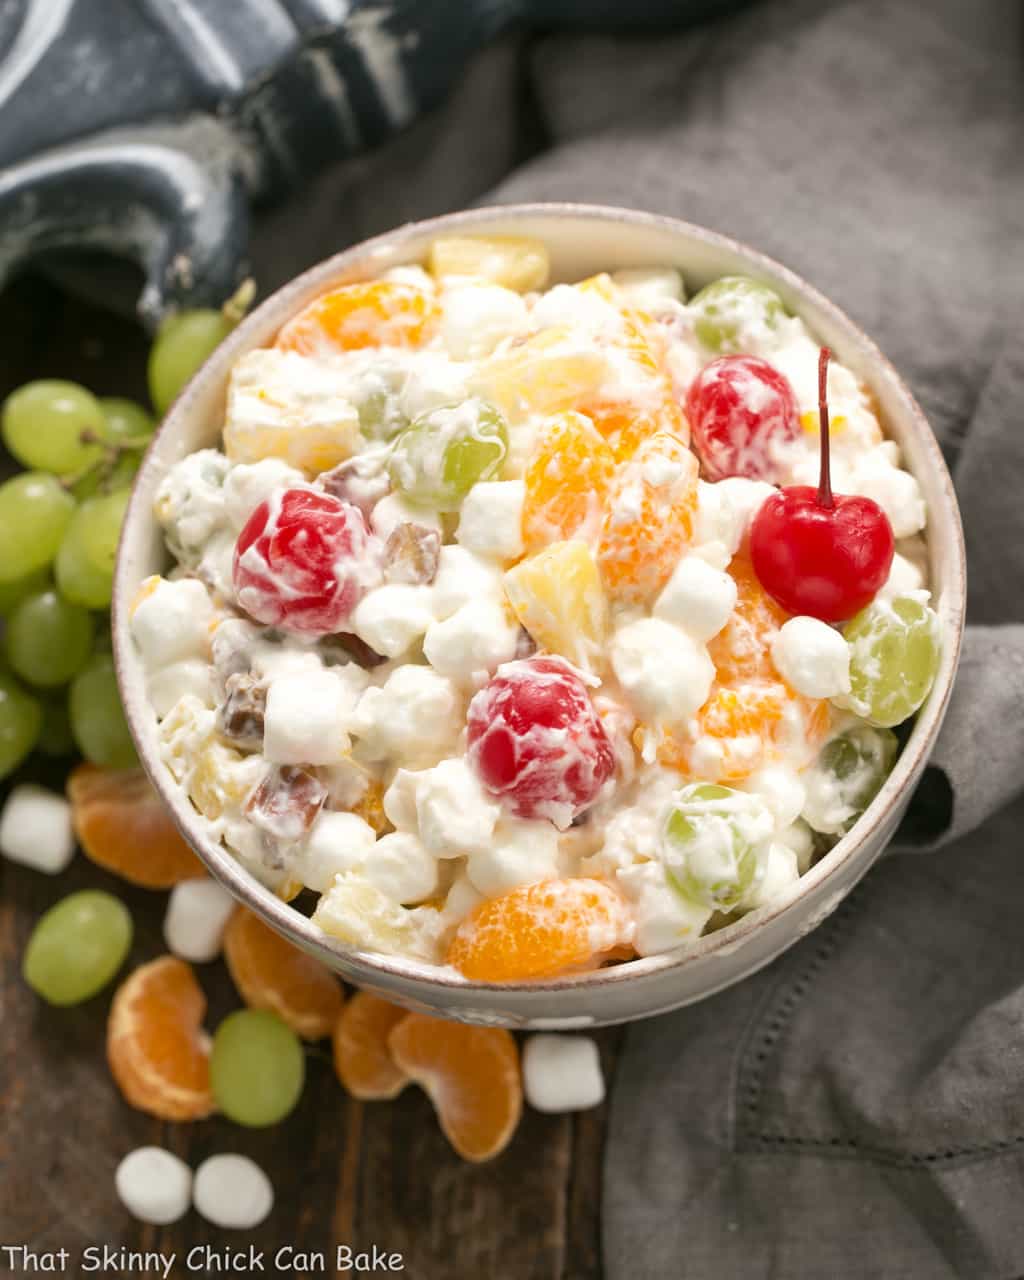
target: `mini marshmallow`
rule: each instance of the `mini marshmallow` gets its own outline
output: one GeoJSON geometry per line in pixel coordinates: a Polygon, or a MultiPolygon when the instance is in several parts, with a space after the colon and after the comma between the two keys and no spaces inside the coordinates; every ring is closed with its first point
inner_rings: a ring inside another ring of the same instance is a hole
{"type": "Polygon", "coordinates": [[[147,669],[157,669],[182,659],[208,656],[214,609],[205,586],[194,577],[171,581],[160,577],[134,608],[130,618],[131,631],[147,669]]]}
{"type": "Polygon", "coordinates": [[[559,832],[550,822],[503,818],[498,823],[489,841],[470,851],[465,870],[474,888],[487,897],[494,897],[520,885],[534,883],[559,876],[559,832]]]}
{"type": "Polygon", "coordinates": [[[695,525],[695,543],[721,542],[732,556],[736,553],[746,535],[751,519],[766,498],[776,492],[774,485],[741,477],[729,477],[718,482],[698,481],[698,498],[695,525]]]}
{"type": "Polygon", "coordinates": [[[432,592],[430,586],[390,583],[376,588],[363,597],[352,614],[351,627],[355,634],[376,652],[388,658],[396,658],[405,653],[420,639],[435,620],[432,610],[432,592]]]}
{"type": "Polygon", "coordinates": [[[528,1036],[523,1049],[522,1061],[523,1083],[526,1100],[536,1110],[546,1113],[562,1113],[582,1110],[597,1106],[604,1100],[605,1089],[597,1043],[588,1036],[544,1033],[528,1036]]]}
{"type": "Polygon", "coordinates": [[[187,658],[152,671],[146,683],[147,695],[158,718],[164,717],[183,696],[192,695],[205,704],[212,706],[214,702],[212,667],[202,658],[187,658]]]}
{"type": "Polygon", "coordinates": [[[772,661],[779,673],[797,693],[810,698],[831,698],[850,692],[850,653],[848,644],[840,632],[826,623],[810,616],[799,616],[787,620],[772,639],[771,646],[772,661]]]}
{"type": "Polygon", "coordinates": [[[804,875],[812,864],[815,852],[815,840],[814,833],[806,821],[799,819],[780,831],[777,838],[778,842],[785,845],[792,850],[796,858],[799,874],[804,875]]]}
{"type": "Polygon", "coordinates": [[[496,563],[482,559],[467,548],[457,545],[445,545],[441,547],[437,574],[432,585],[434,614],[437,619],[446,620],[464,605],[485,597],[500,602],[503,598],[502,569],[496,563]]]}
{"type": "Polygon", "coordinates": [[[501,811],[500,805],[486,794],[475,772],[462,757],[443,760],[435,767],[416,775],[416,811],[420,837],[427,848],[438,858],[456,857],[479,849],[489,841],[501,811]]]}
{"type": "Polygon", "coordinates": [[[684,630],[696,641],[705,643],[715,636],[726,624],[736,604],[737,588],[734,579],[724,572],[712,567],[702,556],[688,555],[680,559],[670,579],[656,600],[652,611],[653,615],[684,630]]]}
{"type": "Polygon", "coordinates": [[[0,814],[0,853],[12,861],[50,875],[58,874],[66,868],[74,855],[75,845],[70,806],[64,796],[33,784],[19,784],[11,790],[0,814]]]}
{"type": "Polygon", "coordinates": [[[240,532],[257,506],[276,489],[300,487],[305,485],[303,473],[277,457],[267,457],[250,464],[242,463],[231,468],[227,474],[223,488],[224,511],[226,519],[235,534],[240,532]]]}
{"type": "Polygon", "coordinates": [[[443,344],[454,359],[474,360],[486,356],[505,338],[520,336],[530,329],[530,316],[526,303],[520,294],[498,285],[486,284],[465,284],[444,290],[441,329],[443,344]]]}
{"type": "Polygon", "coordinates": [[[218,882],[210,878],[195,878],[175,884],[169,897],[163,925],[164,938],[170,951],[184,960],[194,963],[208,963],[220,954],[226,925],[235,908],[235,900],[218,882]]]}
{"type": "Polygon", "coordinates": [[[462,505],[456,538],[459,544],[478,555],[504,562],[517,559],[525,552],[521,526],[523,505],[525,498],[525,484],[521,479],[491,482],[479,482],[471,488],[462,505]]]}
{"type": "Polygon", "coordinates": [[[350,739],[345,727],[353,709],[352,691],[346,681],[329,669],[301,675],[285,675],[271,681],[267,691],[265,712],[263,754],[268,761],[277,764],[327,765],[339,761],[349,749],[350,739]]]}
{"type": "Polygon", "coordinates": [[[759,796],[771,811],[775,819],[777,829],[788,828],[800,816],[806,801],[806,788],[799,774],[781,765],[769,765],[757,771],[741,786],[744,790],[759,796]]]}
{"type": "Polygon", "coordinates": [[[894,442],[886,441],[856,459],[853,469],[850,488],[855,493],[871,498],[884,512],[892,526],[894,537],[900,539],[913,535],[925,527],[926,519],[926,505],[916,478],[898,466],[899,452],[894,442]]]}
{"type": "Polygon", "coordinates": [[[370,851],[366,859],[363,873],[372,884],[393,901],[406,905],[418,903],[432,896],[438,889],[438,861],[413,833],[405,831],[396,831],[380,837],[370,851]]]}
{"type": "Polygon", "coordinates": [[[438,359],[435,352],[416,353],[401,393],[400,402],[402,412],[410,421],[434,409],[463,401],[470,396],[469,375],[473,366],[452,360],[438,359]]]}
{"type": "Polygon", "coordinates": [[[788,845],[781,842],[772,842],[768,849],[762,876],[742,905],[748,909],[754,909],[767,904],[777,897],[800,877],[797,853],[788,845]]]}
{"type": "Polygon", "coordinates": [[[274,1191],[269,1178],[257,1164],[246,1156],[231,1153],[209,1157],[196,1170],[192,1188],[194,1206],[201,1216],[213,1225],[227,1229],[250,1230],[263,1222],[271,1212],[274,1202],[274,1191]]]}
{"type": "Polygon", "coordinates": [[[190,1167],[177,1156],[157,1146],[147,1146],[133,1150],[121,1160],[115,1172],[115,1187],[119,1200],[132,1216],[141,1222],[157,1225],[168,1225],[181,1219],[188,1211],[192,1198],[193,1176],[190,1167]]]}
{"type": "Polygon", "coordinates": [[[632,943],[640,956],[653,955],[679,947],[699,938],[712,913],[710,908],[684,897],[668,882],[664,868],[660,862],[643,862],[621,869],[616,876],[618,884],[633,905],[634,929],[632,943]]]}
{"type": "Polygon", "coordinates": [[[555,286],[536,299],[531,314],[534,325],[539,328],[553,327],[571,329],[574,336],[588,336],[609,330],[616,331],[621,325],[621,315],[614,305],[595,291],[587,291],[573,285],[561,284],[555,286]]]}
{"type": "Polygon", "coordinates": [[[409,523],[442,532],[442,524],[438,513],[431,508],[409,503],[397,493],[389,493],[375,504],[370,516],[370,524],[373,531],[384,543],[399,524],[409,523]]]}
{"type": "Polygon", "coordinates": [[[697,644],[685,631],[654,617],[639,619],[620,628],[612,639],[610,656],[613,668],[630,704],[641,720],[650,725],[679,724],[691,718],[707,699],[716,670],[704,647],[697,644]]]}
{"type": "Polygon", "coordinates": [[[447,924],[456,924],[466,917],[475,907],[485,900],[485,896],[479,892],[470,880],[464,869],[458,873],[453,881],[446,897],[443,912],[444,919],[447,924]]]}
{"type": "Polygon", "coordinates": [[[351,729],[358,739],[359,754],[368,763],[395,757],[410,765],[430,764],[451,751],[463,726],[464,701],[452,682],[429,667],[406,663],[394,669],[382,687],[369,687],[363,694],[354,713],[351,729]]]}
{"type": "Polygon", "coordinates": [[[511,622],[505,608],[499,601],[480,599],[464,605],[444,621],[435,621],[426,632],[423,648],[424,654],[434,669],[460,685],[470,687],[482,685],[500,665],[515,658],[518,644],[518,627],[511,622]]]}
{"type": "Polygon", "coordinates": [[[305,885],[319,893],[327,892],[337,874],[363,867],[376,842],[376,833],[372,827],[355,813],[325,810],[318,814],[308,834],[295,870],[305,885]]]}
{"type": "Polygon", "coordinates": [[[879,596],[885,599],[892,599],[898,596],[910,594],[922,590],[925,580],[922,570],[908,558],[896,552],[893,558],[888,579],[879,592],[879,596]]]}
{"type": "Polygon", "coordinates": [[[680,302],[684,300],[683,280],[679,271],[673,268],[634,268],[612,272],[613,281],[632,304],[644,310],[656,309],[667,299],[680,302]]]}

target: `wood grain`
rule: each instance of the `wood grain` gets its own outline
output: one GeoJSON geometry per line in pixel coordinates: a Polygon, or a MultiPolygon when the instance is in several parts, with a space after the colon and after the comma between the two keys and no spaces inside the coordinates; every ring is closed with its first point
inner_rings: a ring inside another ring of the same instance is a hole
{"type": "MultiPolygon", "coordinates": [[[[324,1253],[327,1274],[345,1274],[334,1267],[336,1245],[401,1252],[407,1276],[423,1280],[593,1280],[600,1278],[600,1200],[605,1108],[573,1117],[547,1117],[528,1111],[509,1149],[489,1165],[473,1166],[459,1160],[444,1141],[425,1095],[412,1087],[392,1103],[362,1104],[345,1096],[335,1078],[326,1045],[309,1049],[307,1083],[300,1106],[284,1125],[253,1132],[216,1118],[196,1125],[172,1125],[144,1116],[123,1104],[106,1071],[103,1047],[109,991],[75,1010],[53,1010],[35,998],[19,977],[20,956],[34,920],[65,893],[87,886],[108,888],[127,902],[137,925],[130,963],[140,963],[165,951],[161,933],[165,894],[129,888],[78,856],[66,874],[54,880],[3,862],[0,876],[0,1243],[30,1244],[37,1250],[67,1248],[75,1259],[90,1244],[177,1254],[176,1275],[205,1274],[184,1269],[187,1251],[209,1245],[215,1253],[251,1244],[266,1253],[268,1274],[278,1248],[324,1253]],[[252,1156],[269,1172],[277,1192],[271,1218],[253,1233],[224,1233],[191,1214],[171,1228],[146,1227],[132,1221],[116,1201],[112,1175],[123,1154],[147,1142],[166,1146],[194,1165],[211,1153],[234,1150],[252,1156]]],[[[39,277],[25,277],[0,297],[0,395],[32,376],[70,376],[102,394],[144,395],[145,339],[134,325],[68,299],[39,277]]],[[[238,1002],[222,963],[199,970],[209,1002],[210,1027],[238,1002]]],[[[23,774],[60,787],[61,767],[34,759],[23,774]]],[[[607,1072],[613,1068],[618,1032],[600,1036],[607,1072]]]]}

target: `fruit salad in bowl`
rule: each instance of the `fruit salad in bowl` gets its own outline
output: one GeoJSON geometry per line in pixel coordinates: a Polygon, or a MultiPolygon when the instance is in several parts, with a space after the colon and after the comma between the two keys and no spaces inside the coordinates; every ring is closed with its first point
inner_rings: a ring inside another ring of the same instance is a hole
{"type": "Polygon", "coordinates": [[[139,752],[200,854],[275,925],[371,987],[461,1016],[503,1020],[611,1020],[689,1000],[761,963],[833,907],[892,830],[936,731],[955,664],[962,610],[962,548],[947,477],[920,412],[865,338],[814,294],[806,308],[783,270],[704,232],[644,215],[568,209],[478,212],[403,230],[289,286],[239,327],[169,414],[132,503],[117,585],[118,664],[139,752]],[[603,995],[645,981],[647,995],[603,995]]]}

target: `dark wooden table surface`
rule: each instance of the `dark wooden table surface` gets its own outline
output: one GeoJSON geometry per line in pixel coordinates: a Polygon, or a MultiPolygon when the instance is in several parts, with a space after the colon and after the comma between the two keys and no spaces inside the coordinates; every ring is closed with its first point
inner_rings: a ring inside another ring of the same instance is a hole
{"type": "MultiPolygon", "coordinates": [[[[480,1167],[463,1163],[447,1148],[425,1096],[411,1088],[394,1102],[363,1104],[347,1097],[336,1081],[325,1046],[309,1049],[307,1085],[299,1108],[282,1126],[251,1132],[218,1118],[194,1125],[166,1124],[133,1111],[120,1099],[106,1068],[102,1045],[110,991],[73,1010],[54,1010],[35,998],[20,978],[20,956],[35,919],[53,902],[79,887],[104,887],[124,897],[137,924],[131,965],[164,952],[161,929],[166,895],[128,888],[78,856],[66,874],[53,879],[3,862],[0,877],[0,1245],[29,1245],[35,1251],[67,1249],[71,1259],[65,1274],[85,1274],[81,1252],[89,1245],[177,1255],[175,1275],[204,1275],[204,1256],[188,1252],[211,1245],[219,1262],[225,1249],[258,1248],[271,1275],[276,1250],[290,1247],[314,1260],[322,1252],[327,1275],[337,1273],[334,1250],[340,1245],[402,1253],[406,1275],[422,1280],[588,1280],[601,1274],[599,1216],[605,1108],[565,1118],[526,1112],[511,1146],[496,1160],[480,1167]],[[140,1144],[164,1145],[195,1165],[212,1152],[235,1151],[250,1155],[266,1169],[276,1186],[276,1205],[269,1220],[253,1233],[227,1233],[206,1225],[194,1212],[167,1229],[132,1222],[115,1197],[113,1175],[120,1157],[140,1144]]],[[[76,379],[100,394],[144,395],[145,336],[132,324],[70,299],[39,278],[26,276],[0,296],[0,396],[30,377],[58,376],[76,379]]],[[[210,1005],[210,1027],[238,1002],[221,962],[199,971],[210,1005]]],[[[22,773],[60,786],[60,770],[33,760],[22,773]]],[[[600,1036],[607,1076],[611,1077],[619,1035],[614,1030],[600,1036]]],[[[0,1276],[23,1274],[0,1253],[0,1276]]],[[[140,1275],[126,1262],[105,1274],[140,1275]]]]}

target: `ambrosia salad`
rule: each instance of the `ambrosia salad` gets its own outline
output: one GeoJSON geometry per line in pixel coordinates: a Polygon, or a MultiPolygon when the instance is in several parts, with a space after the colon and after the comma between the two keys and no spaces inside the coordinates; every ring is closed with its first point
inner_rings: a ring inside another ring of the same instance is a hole
{"type": "Polygon", "coordinates": [[[176,568],[144,583],[131,615],[166,766],[218,839],[258,878],[288,900],[312,890],[317,925],[350,946],[443,964],[485,982],[541,978],[681,946],[778,896],[852,825],[882,784],[899,748],[893,729],[921,706],[935,674],[941,635],[927,592],[923,497],[879,423],[870,394],[765,284],[740,276],[716,280],[687,301],[679,270],[627,270],[549,287],[547,251],[536,241],[453,237],[435,241],[427,262],[331,290],[288,321],[271,347],[243,354],[230,373],[221,449],[203,449],[170,468],[156,506],[176,568]]]}

